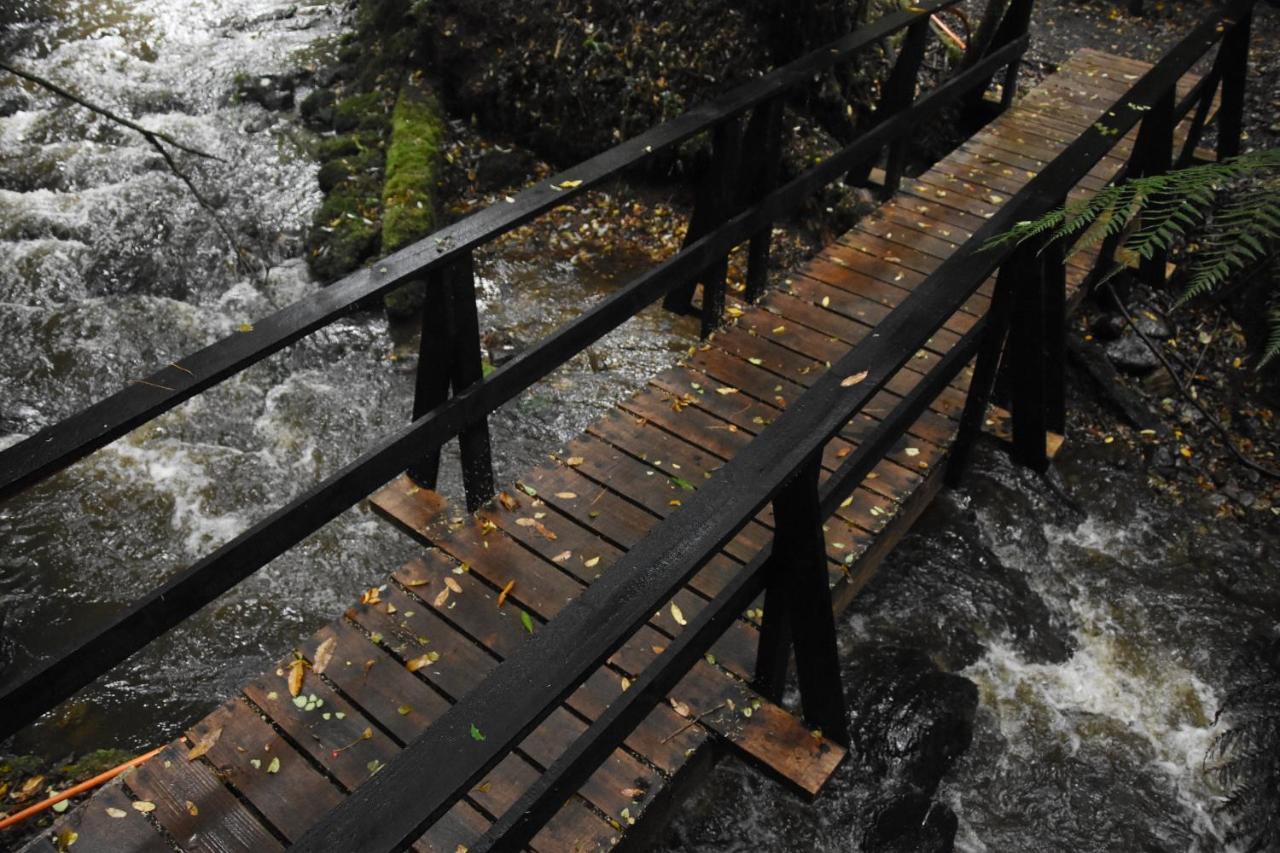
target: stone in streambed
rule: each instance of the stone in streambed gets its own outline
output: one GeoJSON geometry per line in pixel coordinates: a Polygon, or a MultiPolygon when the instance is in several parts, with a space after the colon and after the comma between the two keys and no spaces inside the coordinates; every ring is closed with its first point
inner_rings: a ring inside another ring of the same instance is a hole
{"type": "Polygon", "coordinates": [[[966,678],[939,670],[926,654],[916,649],[894,646],[871,646],[856,651],[853,669],[846,681],[851,723],[850,736],[862,759],[882,775],[904,786],[930,795],[957,756],[969,746],[978,699],[978,688],[966,678]]]}
{"type": "Polygon", "coordinates": [[[1105,348],[1106,355],[1118,370],[1134,375],[1141,376],[1146,375],[1161,366],[1160,360],[1146,343],[1136,334],[1130,330],[1117,339],[1107,344],[1105,348]]]}
{"type": "Polygon", "coordinates": [[[883,797],[873,806],[870,823],[863,835],[861,848],[867,853],[949,853],[954,847],[954,839],[958,826],[957,815],[946,805],[932,800],[921,792],[912,791],[901,795],[883,797]]]}

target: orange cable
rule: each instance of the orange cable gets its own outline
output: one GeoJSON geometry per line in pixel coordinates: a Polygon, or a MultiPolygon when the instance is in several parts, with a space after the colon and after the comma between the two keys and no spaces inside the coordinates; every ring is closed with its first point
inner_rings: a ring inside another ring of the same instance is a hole
{"type": "Polygon", "coordinates": [[[164,747],[158,747],[116,767],[58,793],[41,802],[0,820],[0,829],[5,829],[49,808],[57,803],[105,783],[126,770],[144,762],[160,752],[164,747]]]}

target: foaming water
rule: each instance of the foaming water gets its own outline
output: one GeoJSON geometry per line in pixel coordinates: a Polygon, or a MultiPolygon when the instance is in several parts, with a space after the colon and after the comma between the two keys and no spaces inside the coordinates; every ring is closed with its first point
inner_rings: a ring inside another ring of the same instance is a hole
{"type": "MultiPolygon", "coordinates": [[[[856,691],[854,660],[873,646],[919,648],[943,667],[971,679],[980,689],[972,743],[944,777],[936,797],[958,817],[957,848],[964,851],[1215,851],[1236,849],[1224,841],[1229,826],[1216,808],[1222,795],[1203,772],[1206,752],[1220,728],[1213,723],[1221,698],[1241,683],[1233,664],[1255,622],[1278,616],[1274,601],[1249,591],[1270,588],[1280,536],[1212,518],[1202,505],[1175,506],[1148,488],[1144,475],[1102,447],[1068,444],[1056,463],[1065,486],[1090,512],[1082,519],[1035,476],[1013,466],[1001,452],[981,446],[967,481],[957,492],[944,492],[885,564],[839,625],[846,691],[856,691]]],[[[735,762],[726,762],[671,828],[662,849],[670,851],[843,851],[860,849],[867,820],[880,801],[882,783],[855,753],[814,804],[804,803],[735,762]]]]}
{"type": "MultiPolygon", "coordinates": [[[[272,113],[235,96],[239,76],[288,75],[298,80],[297,101],[309,93],[308,70],[326,61],[347,25],[345,3],[294,4],[283,0],[20,0],[0,5],[0,56],[218,159],[175,156],[255,262],[246,270],[211,217],[141,136],[0,74],[0,448],[318,289],[301,258],[303,236],[318,201],[313,136],[288,113],[272,113]]],[[[409,419],[416,358],[412,330],[390,329],[380,312],[345,317],[176,408],[0,507],[0,667],[14,673],[98,626],[136,599],[352,459],[409,419]]],[[[360,504],[343,514],[7,745],[6,752],[35,752],[52,763],[97,747],[140,749],[165,741],[207,711],[413,554],[416,547],[360,504]]],[[[525,470],[689,346],[693,322],[650,310],[491,417],[499,478],[525,470]]],[[[650,261],[624,254],[588,267],[509,240],[502,249],[477,253],[482,330],[501,329],[526,346],[574,316],[650,261]]],[[[460,495],[458,464],[447,447],[440,490],[460,495]]]]}

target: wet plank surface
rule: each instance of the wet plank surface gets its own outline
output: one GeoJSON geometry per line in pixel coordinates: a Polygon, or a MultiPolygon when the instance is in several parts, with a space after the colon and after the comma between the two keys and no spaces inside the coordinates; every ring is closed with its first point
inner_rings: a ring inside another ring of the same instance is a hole
{"type": "MultiPolygon", "coordinates": [[[[401,477],[372,498],[374,508],[424,545],[424,551],[190,730],[161,754],[70,812],[30,849],[47,849],[60,832],[77,832],[76,850],[271,850],[285,847],[383,765],[558,612],[764,428],[833,361],[864,337],[993,212],[1097,117],[1147,66],[1084,49],[1008,111],[924,174],[904,181],[901,192],[791,275],[754,307],[729,299],[729,322],[681,365],[663,372],[472,516],[401,477]]],[[[616,847],[682,781],[706,749],[726,747],[806,796],[816,795],[845,752],[749,689],[758,635],[758,601],[643,721],[531,843],[539,851],[592,851],[616,847]]],[[[636,677],[771,536],[772,516],[766,509],[415,845],[415,850],[455,852],[484,831],[636,677]]],[[[933,496],[964,400],[968,371],[961,372],[825,525],[830,583],[836,608],[846,607],[933,496]]],[[[992,288],[988,281],[828,446],[822,459],[826,477],[986,310],[992,288]]],[[[1098,188],[1118,170],[1133,140],[1125,139],[1076,190],[1098,188]]],[[[1068,286],[1077,288],[1094,258],[1082,255],[1068,263],[1068,286]]]]}

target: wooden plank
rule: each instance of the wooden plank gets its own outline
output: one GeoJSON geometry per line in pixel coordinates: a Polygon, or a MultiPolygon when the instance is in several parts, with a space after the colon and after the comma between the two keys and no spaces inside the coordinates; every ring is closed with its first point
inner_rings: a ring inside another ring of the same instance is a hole
{"type": "Polygon", "coordinates": [[[67,848],[77,853],[171,853],[171,847],[144,813],[133,808],[133,801],[123,789],[123,777],[118,777],[97,791],[90,799],[57,820],[47,832],[39,836],[23,848],[23,853],[47,853],[59,849],[49,840],[70,837],[67,833],[75,833],[75,843],[67,848]]]}
{"type": "Polygon", "coordinates": [[[186,761],[185,750],[171,744],[152,759],[137,767],[124,781],[125,788],[140,801],[154,804],[155,808],[149,814],[177,843],[182,850],[221,853],[225,851],[267,851],[284,850],[284,845],[253,814],[232,795],[211,770],[201,764],[186,761]]]}

